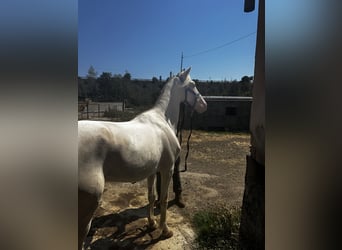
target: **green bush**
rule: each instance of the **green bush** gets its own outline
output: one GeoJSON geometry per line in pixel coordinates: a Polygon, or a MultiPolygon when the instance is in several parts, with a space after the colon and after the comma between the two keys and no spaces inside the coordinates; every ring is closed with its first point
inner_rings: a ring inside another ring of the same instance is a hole
{"type": "Polygon", "coordinates": [[[237,249],[238,245],[238,241],[240,221],[241,209],[236,207],[228,208],[223,205],[219,205],[221,206],[211,207],[206,210],[195,213],[193,217],[193,222],[197,236],[196,239],[196,249],[237,249]]]}

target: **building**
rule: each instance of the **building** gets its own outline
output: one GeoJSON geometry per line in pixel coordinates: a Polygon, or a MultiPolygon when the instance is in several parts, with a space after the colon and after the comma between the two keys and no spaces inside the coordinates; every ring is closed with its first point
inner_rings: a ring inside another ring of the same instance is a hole
{"type": "MultiPolygon", "coordinates": [[[[193,129],[213,130],[218,131],[222,130],[231,131],[249,131],[250,114],[252,101],[252,97],[238,96],[203,96],[203,97],[207,103],[207,111],[201,114],[194,112],[193,117],[193,123],[192,125],[193,129]]],[[[185,118],[184,126],[185,130],[190,128],[190,119],[185,118]]],[[[190,109],[187,109],[187,118],[190,114],[190,109]]]]}

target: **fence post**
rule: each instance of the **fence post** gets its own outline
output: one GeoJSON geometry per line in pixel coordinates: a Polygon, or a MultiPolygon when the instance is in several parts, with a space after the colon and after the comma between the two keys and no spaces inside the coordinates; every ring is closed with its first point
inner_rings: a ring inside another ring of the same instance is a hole
{"type": "Polygon", "coordinates": [[[88,100],[86,104],[87,110],[87,120],[89,120],[89,105],[88,100]]]}
{"type": "Polygon", "coordinates": [[[100,104],[98,104],[98,119],[100,116],[100,104]]]}

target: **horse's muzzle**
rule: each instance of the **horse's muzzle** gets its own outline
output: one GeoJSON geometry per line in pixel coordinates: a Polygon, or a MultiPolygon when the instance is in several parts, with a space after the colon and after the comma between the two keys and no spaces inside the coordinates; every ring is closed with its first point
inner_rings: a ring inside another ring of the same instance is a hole
{"type": "Polygon", "coordinates": [[[205,100],[204,101],[203,97],[200,97],[198,101],[197,101],[194,109],[195,109],[197,113],[202,113],[206,111],[207,109],[207,104],[205,100]]]}

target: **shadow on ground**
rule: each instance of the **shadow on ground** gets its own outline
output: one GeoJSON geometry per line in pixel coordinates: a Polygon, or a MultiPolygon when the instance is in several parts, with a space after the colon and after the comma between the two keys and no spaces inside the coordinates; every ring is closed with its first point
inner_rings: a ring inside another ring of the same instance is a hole
{"type": "MultiPolygon", "coordinates": [[[[138,208],[130,208],[117,213],[104,215],[96,217],[93,219],[91,228],[85,242],[85,249],[98,250],[102,250],[106,249],[110,250],[123,249],[145,249],[152,245],[166,238],[160,237],[160,230],[156,229],[149,229],[147,221],[147,212],[148,206],[138,208]],[[98,234],[102,236],[99,239],[97,236],[98,234]]],[[[155,217],[156,216],[160,215],[160,209],[156,208],[154,210],[155,217]]],[[[174,205],[176,201],[172,200],[168,202],[168,208],[174,205]]],[[[157,222],[160,220],[157,216],[157,222]]]]}

